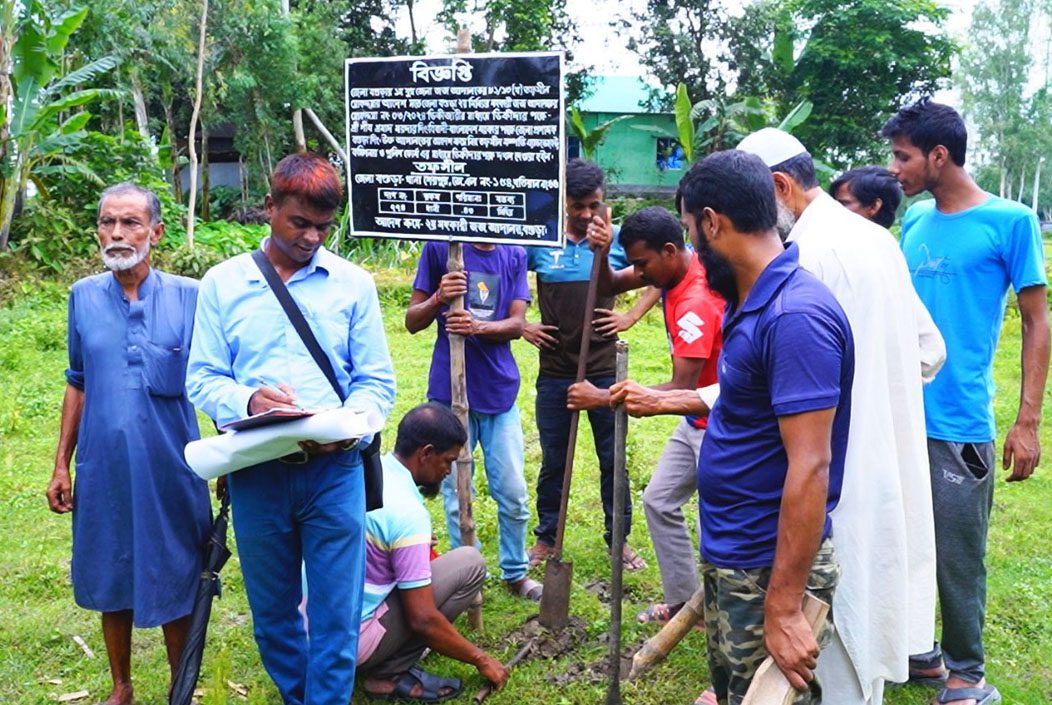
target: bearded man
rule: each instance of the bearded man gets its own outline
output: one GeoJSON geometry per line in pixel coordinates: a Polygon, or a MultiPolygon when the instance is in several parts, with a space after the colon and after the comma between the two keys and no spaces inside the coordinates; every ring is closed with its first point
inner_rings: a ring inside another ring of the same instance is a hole
{"type": "Polygon", "coordinates": [[[78,606],[100,612],[113,687],[104,705],[123,705],[133,702],[130,662],[132,627],[162,626],[170,669],[174,672],[182,654],[200,568],[200,552],[211,520],[207,484],[192,473],[182,457],[185,444],[200,437],[195,414],[183,388],[197,295],[197,282],[152,269],[149,253],[165,233],[156,194],[128,182],[105,189],[98,205],[97,231],[103,262],[110,271],[82,279],[73,285],[68,306],[68,365],[55,467],[46,493],[51,511],[61,514],[72,512],[73,547],[71,568],[74,597],[78,606]],[[76,486],[70,479],[75,449],[76,486]]]}

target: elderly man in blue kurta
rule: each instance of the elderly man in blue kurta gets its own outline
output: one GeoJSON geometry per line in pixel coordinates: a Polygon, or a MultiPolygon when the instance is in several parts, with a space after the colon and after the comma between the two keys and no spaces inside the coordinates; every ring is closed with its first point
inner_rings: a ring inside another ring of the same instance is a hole
{"type": "Polygon", "coordinates": [[[124,705],[133,701],[130,661],[132,627],[162,626],[171,669],[177,668],[188,626],[201,562],[200,551],[211,521],[207,484],[192,473],[182,458],[185,444],[199,437],[195,413],[184,392],[184,379],[197,293],[197,282],[151,269],[148,254],[164,233],[158,199],[152,192],[124,182],[103,192],[98,209],[97,232],[107,272],[82,279],[73,286],[68,305],[68,342],[69,364],[55,467],[47,492],[49,506],[55,513],[73,512],[72,579],[76,604],[102,613],[102,626],[113,684],[106,705],[124,705]],[[76,449],[76,486],[71,483],[70,467],[76,449]]]}
{"type": "MultiPolygon", "coordinates": [[[[348,705],[353,684],[364,573],[365,504],[362,460],[358,450],[341,443],[323,445],[304,440],[303,453],[243,469],[229,477],[235,535],[261,659],[287,705],[348,705]],[[307,606],[309,634],[297,609],[302,597],[301,562],[311,598],[307,606]]],[[[375,286],[370,274],[322,247],[342,198],[340,180],[326,159],[307,153],[288,156],[275,167],[265,204],[270,220],[270,235],[260,246],[331,361],[346,407],[387,415],[393,403],[395,384],[375,286]]],[[[306,347],[248,252],[216,266],[203,277],[187,377],[187,389],[194,404],[221,425],[275,408],[300,407],[315,410],[340,407],[340,398],[306,347]]]]}

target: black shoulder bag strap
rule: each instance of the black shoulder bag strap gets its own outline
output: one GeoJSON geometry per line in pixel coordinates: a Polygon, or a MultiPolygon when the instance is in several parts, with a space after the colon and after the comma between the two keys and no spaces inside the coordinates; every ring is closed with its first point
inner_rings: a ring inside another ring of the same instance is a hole
{"type": "MultiPolygon", "coordinates": [[[[331,360],[321,347],[299,308],[294,302],[285,285],[262,249],[252,252],[252,257],[303,343],[342,403],[347,399],[337,380],[331,360]]],[[[382,467],[379,454],[381,433],[377,432],[368,446],[360,448],[365,474],[366,510],[370,511],[382,507],[383,482],[382,467]]]]}

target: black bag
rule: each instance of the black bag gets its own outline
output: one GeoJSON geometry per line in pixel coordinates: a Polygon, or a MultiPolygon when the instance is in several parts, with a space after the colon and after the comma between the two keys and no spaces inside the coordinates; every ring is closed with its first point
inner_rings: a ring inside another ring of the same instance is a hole
{"type": "MultiPolygon", "coordinates": [[[[310,327],[271,263],[261,248],[252,252],[252,257],[309,352],[342,403],[346,398],[337,381],[331,361],[328,356],[321,348],[310,327]]],[[[358,449],[363,461],[366,507],[367,512],[383,507],[383,475],[380,455],[381,435],[378,431],[369,445],[358,449]]]]}

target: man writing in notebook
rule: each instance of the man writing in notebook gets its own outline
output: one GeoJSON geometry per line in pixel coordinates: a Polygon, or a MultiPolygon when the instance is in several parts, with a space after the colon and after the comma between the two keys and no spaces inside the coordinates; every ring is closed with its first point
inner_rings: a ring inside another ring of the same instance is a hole
{"type": "MultiPolygon", "coordinates": [[[[394,378],[374,283],[368,273],[322,247],[342,198],[340,179],[324,158],[306,153],[288,156],[276,166],[265,203],[272,229],[260,247],[267,259],[258,265],[247,252],[215,267],[202,280],[187,376],[188,395],[198,408],[222,425],[275,408],[299,407],[314,409],[342,407],[387,415],[394,401],[394,378]],[[330,383],[266,281],[261,268],[270,262],[331,364],[336,384],[330,383]]],[[[246,468],[230,476],[229,482],[238,550],[262,661],[287,705],[347,705],[353,684],[363,583],[365,499],[361,453],[346,444],[302,443],[305,452],[246,468]],[[311,596],[307,609],[309,632],[296,608],[301,600],[301,563],[311,596]]]]}

